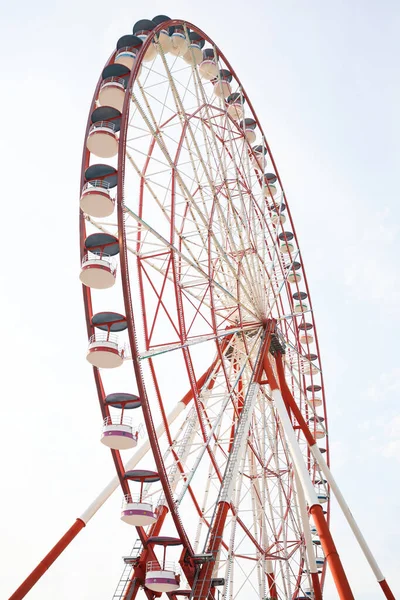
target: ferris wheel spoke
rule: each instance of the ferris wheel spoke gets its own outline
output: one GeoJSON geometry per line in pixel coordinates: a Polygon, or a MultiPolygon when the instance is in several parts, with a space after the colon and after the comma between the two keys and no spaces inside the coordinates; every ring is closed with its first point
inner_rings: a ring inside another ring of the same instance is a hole
{"type": "Polygon", "coordinates": [[[183,344],[157,345],[144,352],[140,353],[139,358],[141,360],[175,350],[181,350],[190,346],[200,344],[209,341],[221,340],[226,337],[229,337],[237,333],[248,332],[253,331],[258,325],[254,325],[252,326],[247,326],[235,329],[224,330],[213,334],[188,338],[186,342],[183,344]]]}
{"type": "MultiPolygon", "coordinates": [[[[218,439],[220,439],[222,422],[227,408],[232,401],[232,398],[241,379],[242,373],[245,370],[246,362],[245,363],[236,375],[235,379],[232,382],[230,388],[231,391],[219,400],[219,407],[217,411],[215,411],[211,422],[210,420],[211,414],[209,410],[208,413],[209,433],[200,450],[192,467],[190,475],[182,487],[181,491],[176,501],[178,506],[182,501],[187,489],[187,487],[195,475],[199,467],[208,447],[215,438],[216,431],[219,430],[218,439]]],[[[257,337],[254,346],[258,346],[257,337]]]]}
{"type": "MultiPolygon", "coordinates": [[[[160,247],[164,246],[180,257],[190,269],[196,271],[200,278],[201,281],[209,285],[209,277],[206,271],[197,263],[193,262],[192,257],[189,258],[174,246],[166,239],[158,233],[147,223],[132,211],[128,208],[126,208],[127,213],[139,224],[142,229],[148,231],[151,235],[157,239],[157,244],[155,247],[156,254],[159,254],[160,247]]],[[[214,272],[213,285],[221,290],[224,294],[229,296],[237,304],[241,304],[234,294],[235,290],[229,290],[220,283],[218,274],[214,272]]],[[[189,286],[184,284],[185,290],[186,292],[189,286]]],[[[243,309],[247,312],[248,308],[244,305],[243,309]]],[[[257,317],[254,313],[252,317],[257,317]]],[[[187,249],[187,244],[184,245],[187,249]]]]}
{"type": "MultiPolygon", "coordinates": [[[[183,107],[182,101],[176,89],[173,79],[170,76],[170,82],[171,88],[174,92],[174,97],[177,111],[181,110],[182,111],[183,107]]],[[[187,123],[187,128],[191,135],[191,141],[196,145],[195,137],[192,131],[190,122],[187,123]]],[[[214,188],[213,180],[211,177],[208,177],[209,184],[214,188]]],[[[184,119],[182,112],[181,112],[180,115],[181,120],[184,119]]],[[[246,294],[245,288],[243,288],[244,293],[246,294]]],[[[166,65],[165,57],[164,59],[164,64],[166,65]]],[[[215,243],[215,236],[213,240],[215,243]]],[[[226,226],[225,231],[228,229],[226,226]]],[[[218,247],[221,247],[218,243],[218,247]]],[[[179,181],[182,183],[182,180],[179,181]]],[[[194,203],[191,204],[194,206],[194,203]]],[[[203,166],[204,168],[204,163],[203,166]]]]}

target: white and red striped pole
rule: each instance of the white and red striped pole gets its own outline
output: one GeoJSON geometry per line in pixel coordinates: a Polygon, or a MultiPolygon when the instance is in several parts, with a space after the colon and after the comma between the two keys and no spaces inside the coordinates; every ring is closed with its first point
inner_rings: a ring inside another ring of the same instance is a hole
{"type": "MultiPolygon", "coordinates": [[[[119,486],[119,479],[116,475],[88,507],[84,511],[44,558],[10,597],[9,600],[22,600],[26,595],[49,568],[68,546],[119,486]]],[[[167,416],[167,422],[170,426],[182,412],[193,398],[193,392],[191,389],[167,416]]],[[[125,466],[125,470],[134,469],[141,459],[146,455],[150,448],[150,443],[148,440],[139,447],[125,466]]],[[[198,389],[202,389],[218,361],[217,360],[212,363],[210,368],[199,378],[197,385],[198,389]]],[[[164,424],[160,424],[156,430],[157,437],[161,437],[165,432],[164,424]]]]}
{"type": "Polygon", "coordinates": [[[282,426],[284,431],[289,450],[309,507],[309,511],[312,516],[320,538],[322,547],[332,575],[340,600],[355,600],[327,523],[324,516],[322,507],[319,502],[306,465],[284,402],[281,391],[277,382],[267,353],[264,358],[264,367],[271,390],[272,398],[282,426]]]}
{"type": "Polygon", "coordinates": [[[284,369],[281,355],[278,353],[275,358],[279,380],[285,400],[292,411],[306,439],[312,453],[336,498],[339,505],[376,578],[387,600],[396,600],[365,539],[350,510],[313,436],[309,430],[308,426],[287,385],[284,373],[284,369]]]}

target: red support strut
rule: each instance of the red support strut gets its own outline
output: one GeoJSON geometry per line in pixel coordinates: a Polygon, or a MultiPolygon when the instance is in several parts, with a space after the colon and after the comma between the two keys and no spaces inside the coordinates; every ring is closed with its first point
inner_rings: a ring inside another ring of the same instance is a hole
{"type": "Polygon", "coordinates": [[[321,586],[319,578],[318,573],[311,573],[311,578],[313,586],[314,594],[314,599],[317,600],[322,600],[322,593],[321,586]]]}
{"type": "Polygon", "coordinates": [[[278,600],[278,595],[275,582],[274,574],[272,573],[267,573],[267,578],[269,590],[269,593],[271,600],[278,600]]]}
{"type": "Polygon", "coordinates": [[[391,590],[388,584],[385,579],[383,580],[378,582],[383,591],[385,595],[388,600],[396,600],[396,599],[391,590]]]}
{"type": "MultiPolygon", "coordinates": [[[[220,502],[218,506],[215,521],[215,525],[210,535],[210,543],[207,550],[208,552],[213,554],[214,560],[216,559],[221,543],[224,528],[226,519],[230,506],[230,504],[226,502],[220,502]]],[[[206,600],[208,597],[211,585],[212,574],[214,569],[215,564],[213,560],[212,562],[206,562],[201,568],[193,593],[193,600],[206,600]]]]}
{"type": "Polygon", "coordinates": [[[80,531],[85,527],[85,523],[80,519],[78,518],[68,531],[64,535],[37,566],[8,600],[20,600],[26,596],[26,595],[46,571],[55,561],[80,531]]]}

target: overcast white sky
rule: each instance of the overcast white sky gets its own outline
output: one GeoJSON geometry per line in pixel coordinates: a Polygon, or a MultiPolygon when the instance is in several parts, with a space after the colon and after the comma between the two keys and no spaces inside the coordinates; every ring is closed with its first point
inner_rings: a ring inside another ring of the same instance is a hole
{"type": "MultiPolygon", "coordinates": [[[[202,3],[148,1],[139,9],[134,1],[23,1],[2,6],[0,39],[2,106],[0,153],[2,185],[1,347],[3,374],[1,380],[2,413],[0,501],[2,517],[0,521],[0,596],[7,598],[114,474],[111,458],[98,441],[100,415],[91,370],[85,360],[86,340],[82,298],[79,280],[78,209],[81,149],[89,104],[97,78],[118,37],[130,31],[134,21],[162,13],[196,23],[221,47],[239,75],[262,122],[285,185],[307,273],[316,314],[326,386],[333,471],[395,594],[400,595],[399,578],[400,407],[399,322],[400,284],[398,270],[399,216],[399,55],[400,7],[395,0],[280,1],[260,0],[202,3]]],[[[119,521],[120,494],[116,493],[29,596],[30,600],[111,599],[122,568],[121,555],[128,553],[133,541],[132,530],[119,521]]],[[[333,502],[332,529],[357,600],[375,600],[381,596],[376,583],[333,502]]],[[[328,577],[324,600],[333,600],[337,596],[328,577]]]]}

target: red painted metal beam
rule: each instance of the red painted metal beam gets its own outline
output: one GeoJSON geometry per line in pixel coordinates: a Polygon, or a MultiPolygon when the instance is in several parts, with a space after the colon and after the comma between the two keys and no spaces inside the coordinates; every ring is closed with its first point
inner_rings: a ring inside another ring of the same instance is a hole
{"type": "Polygon", "coordinates": [[[322,600],[322,593],[320,580],[318,574],[319,573],[311,573],[312,585],[313,583],[314,596],[315,600],[322,600]]]}
{"type": "Polygon", "coordinates": [[[275,582],[274,573],[267,573],[267,579],[269,591],[269,593],[271,600],[278,600],[278,595],[275,582]]]}
{"type": "MultiPolygon", "coordinates": [[[[214,558],[216,558],[221,544],[226,519],[230,506],[229,502],[219,502],[215,519],[215,524],[210,535],[210,543],[207,550],[208,553],[212,553],[214,558]]],[[[200,572],[193,591],[193,600],[207,600],[211,586],[212,573],[215,565],[214,561],[210,562],[207,562],[201,567],[200,572]]]]}
{"type": "Polygon", "coordinates": [[[20,600],[26,596],[26,595],[36,583],[60,555],[76,536],[85,526],[85,524],[81,519],[77,519],[75,522],[31,573],[16,591],[12,595],[8,600],[20,600]]]}

